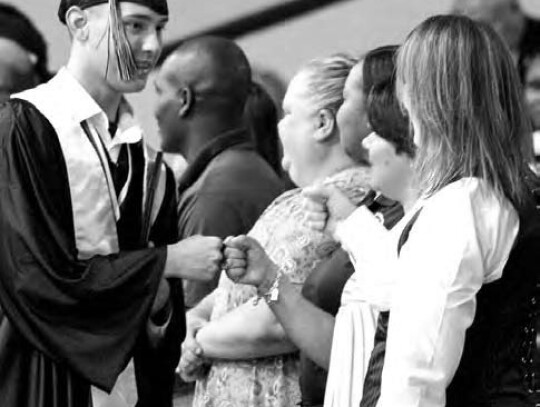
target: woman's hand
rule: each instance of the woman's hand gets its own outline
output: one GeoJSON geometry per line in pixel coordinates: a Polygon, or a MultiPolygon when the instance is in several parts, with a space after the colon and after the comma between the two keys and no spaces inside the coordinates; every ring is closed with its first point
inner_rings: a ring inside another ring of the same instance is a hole
{"type": "Polygon", "coordinates": [[[350,216],[356,207],[338,188],[329,186],[316,186],[318,187],[305,188],[302,192],[305,198],[303,207],[306,213],[307,224],[313,229],[317,231],[327,233],[333,236],[338,222],[350,216]]]}
{"type": "Polygon", "coordinates": [[[177,370],[181,377],[186,382],[194,381],[204,376],[207,369],[206,370],[207,361],[204,355],[202,348],[196,339],[196,335],[199,329],[200,329],[207,323],[203,321],[197,321],[196,326],[189,326],[186,333],[186,337],[182,345],[182,355],[177,370]]]}
{"type": "Polygon", "coordinates": [[[259,287],[273,280],[277,274],[277,267],[268,256],[257,240],[247,236],[242,235],[240,236],[227,238],[224,242],[226,248],[224,252],[225,256],[225,269],[229,278],[235,282],[259,287]]]}

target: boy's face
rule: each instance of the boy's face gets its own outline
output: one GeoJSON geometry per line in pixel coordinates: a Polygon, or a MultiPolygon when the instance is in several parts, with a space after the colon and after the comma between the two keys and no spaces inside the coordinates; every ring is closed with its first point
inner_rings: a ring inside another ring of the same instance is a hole
{"type": "Polygon", "coordinates": [[[159,14],[149,8],[139,4],[127,2],[120,2],[121,18],[124,25],[128,41],[138,68],[136,76],[132,80],[126,81],[121,80],[117,60],[115,46],[109,33],[109,4],[101,4],[87,9],[89,28],[89,39],[87,49],[90,54],[88,59],[97,74],[105,79],[109,87],[119,92],[126,93],[141,91],[145,86],[149,76],[157,62],[162,50],[162,31],[167,22],[167,17],[159,14]]]}

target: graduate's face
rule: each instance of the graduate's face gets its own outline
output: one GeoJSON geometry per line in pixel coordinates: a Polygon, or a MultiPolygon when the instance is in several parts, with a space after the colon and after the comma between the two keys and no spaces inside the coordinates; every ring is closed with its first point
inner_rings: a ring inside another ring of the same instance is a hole
{"type": "Polygon", "coordinates": [[[279,136],[283,146],[283,151],[282,166],[296,185],[303,187],[311,183],[313,169],[319,165],[319,161],[317,158],[317,143],[314,136],[317,130],[317,109],[313,107],[311,101],[307,95],[306,90],[308,86],[307,78],[303,74],[299,74],[292,79],[286,92],[283,102],[283,116],[278,125],[279,136]]]}
{"type": "Polygon", "coordinates": [[[337,113],[337,122],[340,133],[340,141],[346,153],[352,158],[356,160],[362,160],[366,158],[366,152],[362,145],[362,141],[370,132],[365,106],[365,96],[363,90],[363,74],[362,76],[363,63],[361,62],[354,66],[348,76],[344,86],[343,97],[344,101],[337,113]]]}
{"type": "Polygon", "coordinates": [[[120,3],[121,9],[121,17],[130,47],[138,69],[135,78],[129,81],[121,81],[119,72],[114,43],[109,33],[109,11],[108,4],[101,4],[87,9],[89,28],[88,51],[90,51],[89,60],[98,72],[106,81],[111,88],[122,93],[137,92],[144,89],[150,73],[154,68],[162,50],[162,32],[167,22],[167,18],[142,5],[123,1],[120,3]]]}
{"type": "Polygon", "coordinates": [[[371,167],[371,187],[375,190],[380,192],[387,197],[401,202],[404,198],[413,176],[412,164],[412,160],[406,153],[397,154],[395,146],[374,132],[373,132],[363,140],[364,147],[368,152],[368,157],[371,167]]]}

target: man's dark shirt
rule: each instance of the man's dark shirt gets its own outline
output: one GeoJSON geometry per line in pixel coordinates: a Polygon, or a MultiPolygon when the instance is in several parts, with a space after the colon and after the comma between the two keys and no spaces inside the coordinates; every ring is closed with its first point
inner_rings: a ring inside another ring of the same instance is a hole
{"type": "MultiPolygon", "coordinates": [[[[205,147],[188,167],[179,182],[178,229],[181,239],[198,234],[223,238],[247,233],[270,203],[284,191],[283,183],[265,160],[257,154],[246,131],[242,130],[235,130],[218,136],[205,147]]],[[[185,303],[188,308],[193,307],[216,287],[219,277],[218,275],[214,281],[207,283],[184,281],[185,303]]]]}

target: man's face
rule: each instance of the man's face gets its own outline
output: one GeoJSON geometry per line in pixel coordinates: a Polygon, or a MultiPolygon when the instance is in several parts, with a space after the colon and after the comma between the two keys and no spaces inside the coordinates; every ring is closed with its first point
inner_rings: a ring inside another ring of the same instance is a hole
{"type": "Polygon", "coordinates": [[[370,129],[365,108],[365,96],[363,90],[363,63],[358,63],[351,71],[345,83],[343,95],[344,99],[343,103],[337,113],[337,123],[340,133],[340,137],[341,143],[346,153],[352,158],[359,161],[366,158],[366,152],[362,144],[363,139],[370,133],[370,129]]]}
{"type": "Polygon", "coordinates": [[[456,11],[462,14],[466,15],[474,20],[485,22],[494,28],[512,50],[517,50],[519,46],[524,30],[525,18],[518,1],[514,0],[468,0],[463,2],[456,11]]]}
{"type": "Polygon", "coordinates": [[[524,92],[528,110],[530,116],[535,130],[540,129],[540,56],[538,56],[532,60],[526,70],[525,75],[525,79],[524,92]]]}
{"type": "Polygon", "coordinates": [[[180,97],[180,92],[181,86],[176,77],[176,68],[178,67],[175,62],[176,57],[174,54],[163,64],[154,82],[157,98],[154,113],[159,126],[162,145],[161,146],[162,150],[166,152],[177,153],[182,153],[182,148],[184,141],[180,112],[182,105],[180,97]]]}
{"type": "Polygon", "coordinates": [[[87,9],[89,25],[89,50],[92,54],[89,61],[98,75],[105,78],[110,88],[122,93],[137,92],[144,89],[149,76],[156,64],[162,50],[162,31],[167,21],[167,17],[156,13],[146,6],[128,2],[121,2],[121,17],[125,30],[137,67],[137,74],[132,80],[126,81],[121,80],[117,61],[115,45],[109,35],[109,13],[108,4],[101,4],[87,9]]]}
{"type": "Polygon", "coordinates": [[[37,85],[37,77],[35,73],[34,66],[30,54],[16,43],[8,39],[0,38],[0,102],[9,99],[10,95],[35,86],[37,85]]]}

